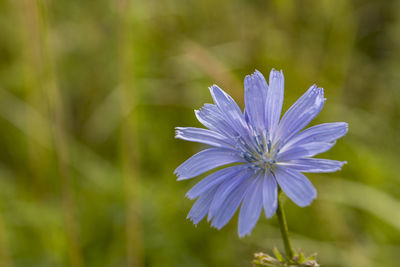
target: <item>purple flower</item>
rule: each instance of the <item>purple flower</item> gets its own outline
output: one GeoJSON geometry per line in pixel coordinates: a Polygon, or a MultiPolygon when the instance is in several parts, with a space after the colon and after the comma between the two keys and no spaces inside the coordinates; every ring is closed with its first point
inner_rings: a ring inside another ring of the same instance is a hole
{"type": "Polygon", "coordinates": [[[187,216],[197,225],[207,215],[213,226],[219,229],[227,224],[241,204],[238,231],[240,237],[249,234],[258,220],[263,207],[267,218],[273,216],[277,208],[278,186],[293,202],[302,207],[309,205],[318,194],[312,184],[301,172],[318,173],[339,171],[345,162],[311,157],[328,150],[335,144],[335,140],[345,135],[348,128],[347,123],[341,122],[320,124],[301,131],[321,110],[325,101],[323,90],[315,85],[311,86],[304,95],[299,98],[280,119],[284,95],[284,77],[282,71],[271,70],[268,84],[259,71],[245,77],[245,109],[243,113],[233,99],[215,84],[209,88],[215,104],[206,104],[199,110],[194,111],[197,118],[206,128],[176,127],[176,137],[184,140],[203,143],[212,146],[196,154],[187,160],[174,171],[180,180],[190,179],[213,169],[227,165],[204,178],[189,191],[186,196],[191,199],[198,198],[187,216]]]}

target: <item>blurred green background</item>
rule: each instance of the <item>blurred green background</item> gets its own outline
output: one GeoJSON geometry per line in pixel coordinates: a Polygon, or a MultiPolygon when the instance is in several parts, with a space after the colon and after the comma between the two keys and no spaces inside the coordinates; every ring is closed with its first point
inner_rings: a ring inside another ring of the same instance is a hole
{"type": "Polygon", "coordinates": [[[239,1],[117,0],[113,1],[43,0],[0,0],[0,266],[250,266],[254,252],[270,252],[274,246],[282,248],[276,217],[267,220],[263,215],[249,238],[238,239],[236,217],[219,232],[203,221],[196,227],[185,218],[193,202],[183,196],[200,178],[177,183],[172,171],[188,157],[201,149],[202,145],[174,139],[174,126],[200,126],[192,111],[211,101],[207,87],[215,83],[232,95],[243,108],[243,77],[257,69],[267,76],[271,68],[283,69],[286,80],[284,109],[288,108],[313,82],[323,87],[328,100],[324,109],[313,123],[347,121],[350,126],[349,133],[323,157],[349,161],[340,173],[308,175],[320,194],[310,207],[301,208],[286,200],[287,217],[295,248],[301,248],[307,255],[317,251],[321,266],[399,266],[400,238],[400,166],[398,162],[400,149],[400,1],[323,0],[319,1],[269,1],[265,0],[239,1]]]}

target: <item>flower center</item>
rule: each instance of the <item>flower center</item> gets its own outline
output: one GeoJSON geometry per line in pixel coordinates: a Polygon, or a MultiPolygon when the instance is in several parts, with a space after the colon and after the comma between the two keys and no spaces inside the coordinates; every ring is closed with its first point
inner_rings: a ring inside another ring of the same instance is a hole
{"type": "Polygon", "coordinates": [[[270,147],[269,146],[262,156],[262,160],[263,161],[259,162],[259,167],[260,167],[266,170],[270,170],[274,168],[274,164],[276,163],[277,151],[274,149],[270,147]]]}
{"type": "Polygon", "coordinates": [[[254,168],[259,168],[265,170],[273,170],[277,161],[277,156],[279,152],[279,147],[278,149],[274,146],[272,146],[271,140],[266,140],[266,138],[262,136],[257,136],[251,141],[253,141],[251,146],[246,146],[245,152],[243,154],[244,159],[253,165],[254,168]]]}

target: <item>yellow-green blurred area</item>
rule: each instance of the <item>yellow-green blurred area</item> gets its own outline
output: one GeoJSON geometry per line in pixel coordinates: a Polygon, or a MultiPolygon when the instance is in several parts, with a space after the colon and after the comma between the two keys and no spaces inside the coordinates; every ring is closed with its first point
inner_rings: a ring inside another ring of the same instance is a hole
{"type": "Polygon", "coordinates": [[[193,203],[184,195],[201,177],[178,183],[172,172],[179,164],[205,146],[174,139],[174,126],[200,126],[192,111],[212,101],[207,87],[215,83],[228,92],[243,108],[243,78],[257,69],[267,76],[271,68],[282,69],[285,76],[285,110],[314,83],[324,88],[327,101],[323,110],[312,123],[343,121],[349,122],[349,133],[321,157],[348,161],[342,171],[330,174],[308,174],[318,191],[318,197],[308,208],[300,208],[287,199],[285,205],[293,245],[307,254],[317,252],[321,266],[349,266],[354,267],[399,266],[400,236],[400,1],[327,0],[315,1],[281,1],[253,0],[247,1],[109,0],[88,1],[68,0],[0,0],[0,266],[156,266],[250,266],[254,252],[271,252],[275,245],[283,251],[276,216],[267,220],[263,214],[250,236],[239,240],[237,233],[237,215],[220,231],[214,229],[204,220],[196,228],[186,217],[193,203]]]}

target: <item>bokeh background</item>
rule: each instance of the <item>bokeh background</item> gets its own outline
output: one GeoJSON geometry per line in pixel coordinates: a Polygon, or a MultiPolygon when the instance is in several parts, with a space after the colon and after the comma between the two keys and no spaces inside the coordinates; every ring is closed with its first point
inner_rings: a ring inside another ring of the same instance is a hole
{"type": "Polygon", "coordinates": [[[286,80],[284,109],[288,108],[313,82],[324,88],[328,103],[313,123],[348,121],[350,132],[323,156],[348,162],[340,173],[307,175],[318,189],[319,197],[308,208],[299,208],[289,200],[285,201],[289,227],[295,248],[301,248],[307,255],[317,251],[321,266],[399,266],[400,238],[400,89],[400,1],[359,0],[281,1],[253,0],[249,1],[107,0],[88,1],[68,0],[0,0],[0,266],[139,266],[250,266],[254,251],[270,252],[274,246],[282,248],[276,217],[268,220],[263,216],[249,237],[239,239],[237,235],[237,216],[219,232],[203,221],[196,227],[185,218],[193,202],[183,196],[199,178],[178,183],[172,171],[188,157],[202,149],[202,145],[174,139],[174,126],[200,126],[192,111],[211,101],[207,87],[215,83],[227,91],[243,106],[243,77],[257,69],[267,76],[271,68],[283,69],[286,80]]]}

